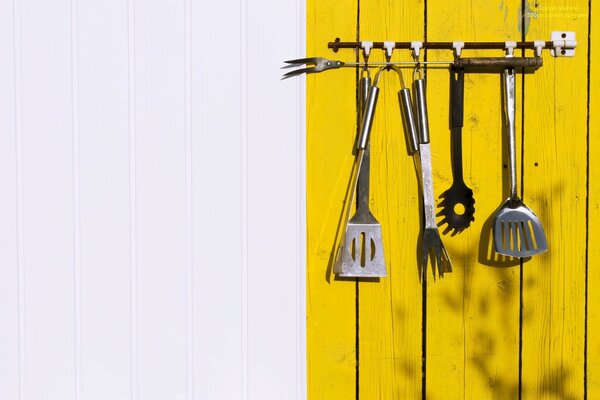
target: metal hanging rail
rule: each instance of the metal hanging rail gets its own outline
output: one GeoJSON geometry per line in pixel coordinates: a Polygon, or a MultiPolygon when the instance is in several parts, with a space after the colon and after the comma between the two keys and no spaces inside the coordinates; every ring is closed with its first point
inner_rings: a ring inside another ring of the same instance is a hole
{"type": "MultiPolygon", "coordinates": [[[[493,49],[504,50],[506,47],[506,42],[464,42],[463,49],[493,49]]],[[[333,49],[334,53],[341,49],[356,49],[361,48],[361,42],[343,42],[337,37],[334,42],[329,42],[327,47],[333,49]]],[[[422,42],[423,49],[441,49],[454,50],[453,42],[422,42]]],[[[531,41],[527,41],[525,42],[516,42],[516,48],[521,49],[530,49],[535,50],[536,48],[535,42],[531,41]]],[[[412,49],[412,42],[395,42],[395,49],[412,49]]],[[[373,48],[380,49],[384,49],[384,42],[373,42],[373,48]]],[[[548,48],[554,48],[554,41],[545,41],[543,47],[548,48]]]]}

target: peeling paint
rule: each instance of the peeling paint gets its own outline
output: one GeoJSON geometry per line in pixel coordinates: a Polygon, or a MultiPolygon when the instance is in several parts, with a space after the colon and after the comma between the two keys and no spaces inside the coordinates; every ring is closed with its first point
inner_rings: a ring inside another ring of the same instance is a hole
{"type": "MultiPolygon", "coordinates": [[[[524,33],[526,36],[529,30],[530,24],[532,18],[537,19],[539,15],[537,11],[531,8],[528,0],[525,4],[524,19],[524,33]]],[[[518,19],[517,23],[519,32],[522,32],[523,11],[520,7],[518,14],[518,19]]],[[[536,8],[539,5],[537,1],[535,4],[536,8]]]]}

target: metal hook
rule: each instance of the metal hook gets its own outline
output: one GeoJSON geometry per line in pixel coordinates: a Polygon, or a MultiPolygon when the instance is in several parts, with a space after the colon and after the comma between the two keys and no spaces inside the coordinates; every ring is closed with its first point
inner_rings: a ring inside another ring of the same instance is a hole
{"type": "Polygon", "coordinates": [[[391,60],[391,59],[393,52],[396,43],[393,41],[387,41],[383,42],[383,47],[385,50],[385,57],[387,62],[389,63],[391,60]]]}
{"type": "Polygon", "coordinates": [[[366,74],[366,77],[370,78],[370,74],[368,61],[370,53],[370,51],[373,47],[373,42],[366,41],[362,41],[361,46],[363,50],[362,55],[363,55],[364,63],[361,73],[361,77],[364,77],[366,74]]]}
{"type": "Polygon", "coordinates": [[[363,50],[363,57],[365,61],[365,63],[368,63],[368,59],[370,54],[370,52],[374,45],[372,41],[362,41],[361,43],[360,41],[360,46],[363,50]]]}
{"type": "Polygon", "coordinates": [[[377,86],[380,78],[381,72],[387,69],[388,68],[387,64],[386,66],[380,67],[377,72],[375,76],[373,86],[377,86]]]}
{"type": "Polygon", "coordinates": [[[423,75],[420,62],[419,57],[418,55],[413,55],[413,59],[416,64],[415,63],[415,68],[413,72],[413,80],[423,79],[423,75]]]}
{"type": "Polygon", "coordinates": [[[402,89],[406,88],[405,82],[404,79],[403,74],[400,67],[392,64],[388,67],[393,70],[397,73],[399,80],[401,88],[402,89]]]}
{"type": "Polygon", "coordinates": [[[422,69],[416,67],[413,73],[413,80],[418,80],[423,79],[423,74],[422,69]]]}
{"type": "Polygon", "coordinates": [[[421,79],[422,77],[421,66],[418,48],[417,46],[416,50],[418,51],[413,51],[416,49],[413,49],[412,53],[411,51],[413,60],[415,63],[415,68],[413,74],[413,78],[414,80],[421,79]],[[417,77],[418,74],[418,79],[417,77]]]}

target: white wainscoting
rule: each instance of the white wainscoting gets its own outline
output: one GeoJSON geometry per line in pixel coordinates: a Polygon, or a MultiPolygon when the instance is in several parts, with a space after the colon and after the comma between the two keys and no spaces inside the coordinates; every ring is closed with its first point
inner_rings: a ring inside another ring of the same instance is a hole
{"type": "Polygon", "coordinates": [[[222,399],[304,399],[306,395],[305,302],[305,163],[304,82],[300,79],[280,81],[282,60],[304,55],[305,4],[303,0],[222,0],[208,3],[189,0],[17,0],[0,2],[0,271],[0,400],[222,399]]]}

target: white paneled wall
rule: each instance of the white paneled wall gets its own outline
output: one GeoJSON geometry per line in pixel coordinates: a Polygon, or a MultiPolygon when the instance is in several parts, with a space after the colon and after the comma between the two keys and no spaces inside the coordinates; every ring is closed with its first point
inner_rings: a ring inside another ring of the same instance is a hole
{"type": "Polygon", "coordinates": [[[304,48],[304,0],[225,0],[209,3],[190,0],[16,0],[0,2],[0,171],[0,400],[210,399],[303,399],[306,395],[305,365],[304,88],[299,80],[280,81],[282,60],[302,55],[304,48]]]}

